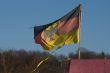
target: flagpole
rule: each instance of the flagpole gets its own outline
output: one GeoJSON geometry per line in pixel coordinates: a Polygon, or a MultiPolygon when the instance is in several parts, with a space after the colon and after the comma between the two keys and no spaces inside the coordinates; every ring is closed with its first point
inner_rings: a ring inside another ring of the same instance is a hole
{"type": "Polygon", "coordinates": [[[80,40],[78,44],[78,58],[80,61],[81,57],[81,53],[80,48],[81,36],[81,31],[82,19],[82,0],[80,0],[80,9],[79,22],[79,38],[80,40]]]}

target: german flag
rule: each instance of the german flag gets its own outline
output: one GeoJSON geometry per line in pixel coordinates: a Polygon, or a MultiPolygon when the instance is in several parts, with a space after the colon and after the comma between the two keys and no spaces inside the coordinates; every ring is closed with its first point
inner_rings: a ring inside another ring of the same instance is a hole
{"type": "Polygon", "coordinates": [[[80,18],[79,17],[81,13],[81,5],[78,6],[67,14],[59,19],[51,23],[45,25],[37,26],[34,27],[34,37],[35,41],[37,44],[41,44],[41,45],[44,49],[45,50],[51,50],[63,47],[65,44],[74,44],[79,42],[80,41],[79,36],[79,31],[80,33],[79,28],[79,22],[80,18]]]}

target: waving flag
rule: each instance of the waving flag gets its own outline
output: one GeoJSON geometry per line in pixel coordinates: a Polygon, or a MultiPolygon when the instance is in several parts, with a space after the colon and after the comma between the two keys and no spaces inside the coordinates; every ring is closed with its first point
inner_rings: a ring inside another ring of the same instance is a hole
{"type": "Polygon", "coordinates": [[[41,44],[42,47],[46,50],[52,50],[54,49],[63,47],[65,44],[74,44],[79,42],[80,41],[79,36],[79,22],[80,18],[79,17],[81,12],[80,8],[81,8],[80,6],[82,5],[80,5],[78,6],[70,12],[61,18],[49,24],[39,26],[35,26],[34,29],[34,37],[35,41],[37,44],[41,44]]]}

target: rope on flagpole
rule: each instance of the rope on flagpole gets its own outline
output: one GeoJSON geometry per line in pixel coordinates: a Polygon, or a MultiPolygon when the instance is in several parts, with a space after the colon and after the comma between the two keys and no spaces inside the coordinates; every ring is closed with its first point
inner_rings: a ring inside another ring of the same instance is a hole
{"type": "MultiPolygon", "coordinates": [[[[45,61],[49,60],[52,56],[53,55],[50,55],[45,58],[46,59],[41,60],[31,72],[32,73],[34,73],[45,61]]],[[[51,51],[51,54],[55,52],[55,51],[59,49],[55,49],[52,53],[51,51]]],[[[38,69],[37,73],[40,71],[38,69]]]]}
{"type": "MultiPolygon", "coordinates": [[[[51,58],[51,55],[49,55],[49,56],[42,60],[37,64],[36,68],[31,71],[31,73],[34,73],[44,62],[51,58]]],[[[37,73],[39,72],[38,70],[37,73]]]]}

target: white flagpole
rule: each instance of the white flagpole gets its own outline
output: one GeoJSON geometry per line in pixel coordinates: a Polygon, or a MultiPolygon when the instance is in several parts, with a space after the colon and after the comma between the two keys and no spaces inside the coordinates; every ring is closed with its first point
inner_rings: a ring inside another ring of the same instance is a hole
{"type": "Polygon", "coordinates": [[[79,22],[79,40],[80,40],[78,44],[78,58],[80,61],[81,57],[81,53],[80,48],[81,36],[81,31],[82,19],[82,0],[80,0],[80,9],[79,22]]]}

